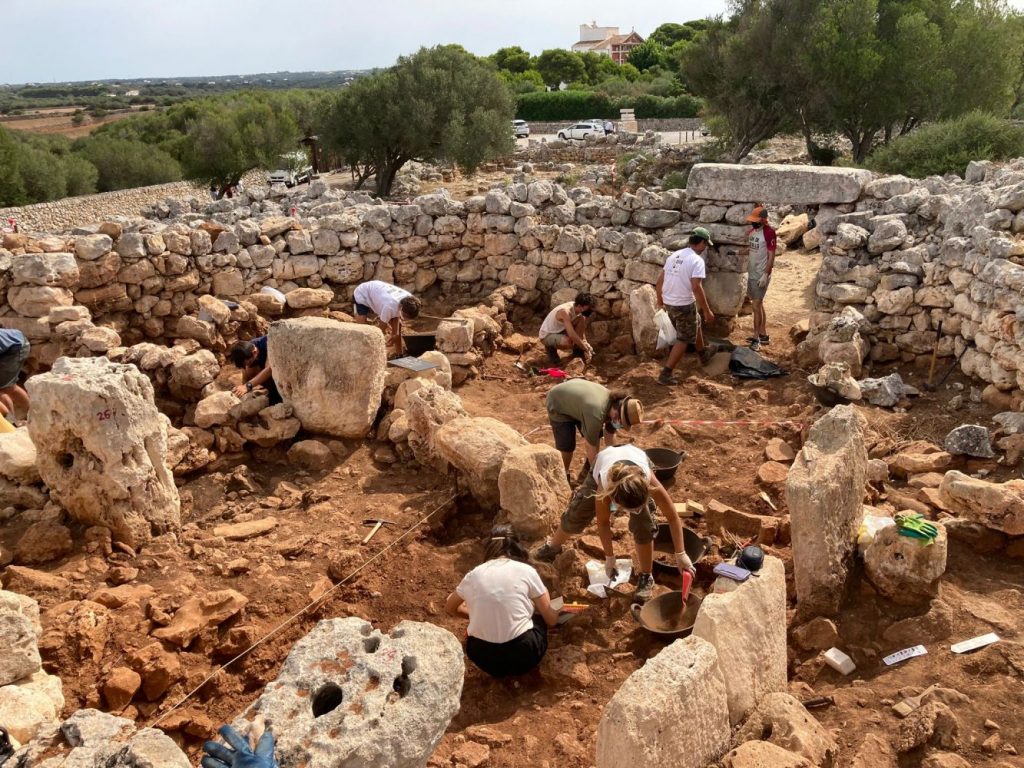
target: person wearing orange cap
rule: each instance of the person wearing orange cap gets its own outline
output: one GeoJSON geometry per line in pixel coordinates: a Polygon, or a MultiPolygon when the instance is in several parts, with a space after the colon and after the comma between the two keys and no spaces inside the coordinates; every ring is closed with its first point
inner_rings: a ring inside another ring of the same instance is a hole
{"type": "Polygon", "coordinates": [[[753,312],[754,334],[747,339],[753,349],[769,344],[770,338],[767,333],[764,300],[773,270],[777,247],[776,231],[768,224],[768,213],[764,206],[758,204],[747,218],[752,228],[748,231],[748,273],[747,292],[752,304],[753,312]]]}

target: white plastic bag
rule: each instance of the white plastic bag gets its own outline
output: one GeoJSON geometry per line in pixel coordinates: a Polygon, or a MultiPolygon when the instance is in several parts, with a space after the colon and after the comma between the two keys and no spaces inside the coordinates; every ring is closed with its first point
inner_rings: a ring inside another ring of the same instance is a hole
{"type": "Polygon", "coordinates": [[[630,580],[632,572],[632,560],[628,558],[616,559],[617,574],[615,580],[610,580],[604,570],[604,563],[596,560],[587,561],[586,568],[589,582],[588,591],[600,598],[606,597],[606,587],[614,588],[630,580]]]}
{"type": "Polygon", "coordinates": [[[658,329],[657,350],[662,350],[670,347],[676,343],[677,335],[674,327],[667,313],[664,309],[659,309],[654,316],[655,325],[658,329]]]}
{"type": "Polygon", "coordinates": [[[877,533],[885,528],[895,525],[895,520],[891,517],[878,515],[866,514],[863,519],[859,529],[857,542],[859,551],[862,556],[875,537],[877,533]]]}

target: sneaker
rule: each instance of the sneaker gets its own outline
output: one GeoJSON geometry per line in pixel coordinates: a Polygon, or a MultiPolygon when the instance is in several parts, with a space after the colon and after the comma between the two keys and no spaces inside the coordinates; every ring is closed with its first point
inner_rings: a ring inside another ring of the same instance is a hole
{"type": "Polygon", "coordinates": [[[547,358],[549,362],[557,366],[561,364],[561,359],[558,352],[555,348],[551,347],[546,347],[547,358]]]}
{"type": "Polygon", "coordinates": [[[748,344],[752,344],[758,342],[760,338],[759,336],[753,336],[745,338],[748,344]]]}
{"type": "Polygon", "coordinates": [[[673,375],[671,371],[662,371],[658,378],[658,383],[669,386],[677,385],[680,381],[673,375]]]}
{"type": "Polygon", "coordinates": [[[758,340],[760,345],[765,346],[770,345],[770,337],[767,335],[761,335],[758,340]]]}
{"type": "Polygon", "coordinates": [[[547,541],[532,552],[533,559],[540,562],[551,563],[562,551],[561,547],[556,547],[547,541]]]}
{"type": "Polygon", "coordinates": [[[634,599],[640,602],[645,602],[651,599],[654,589],[654,584],[653,575],[648,573],[642,573],[638,575],[637,586],[633,594],[634,599]]]}

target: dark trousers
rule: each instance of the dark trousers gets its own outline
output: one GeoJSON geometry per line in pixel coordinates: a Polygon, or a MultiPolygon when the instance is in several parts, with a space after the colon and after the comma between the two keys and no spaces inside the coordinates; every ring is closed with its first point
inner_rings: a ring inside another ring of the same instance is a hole
{"type": "Polygon", "coordinates": [[[522,675],[536,667],[545,655],[548,645],[546,624],[541,616],[535,615],[533,619],[534,627],[513,640],[503,643],[492,643],[471,636],[467,638],[466,647],[467,655],[476,666],[493,677],[501,677],[522,675]]]}

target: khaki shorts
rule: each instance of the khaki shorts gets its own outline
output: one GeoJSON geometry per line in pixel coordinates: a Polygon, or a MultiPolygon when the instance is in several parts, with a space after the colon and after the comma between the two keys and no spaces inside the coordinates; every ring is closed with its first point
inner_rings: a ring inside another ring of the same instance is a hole
{"type": "MultiPolygon", "coordinates": [[[[581,534],[596,517],[596,483],[592,474],[588,474],[586,480],[576,491],[561,519],[560,526],[563,531],[570,534],[581,534]]],[[[657,533],[658,528],[655,516],[655,504],[652,498],[645,507],[629,514],[629,530],[637,544],[647,544],[653,541],[657,533]]]]}
{"type": "Polygon", "coordinates": [[[696,304],[679,307],[666,306],[666,311],[675,329],[677,336],[677,343],[695,344],[701,324],[696,304]]]}

